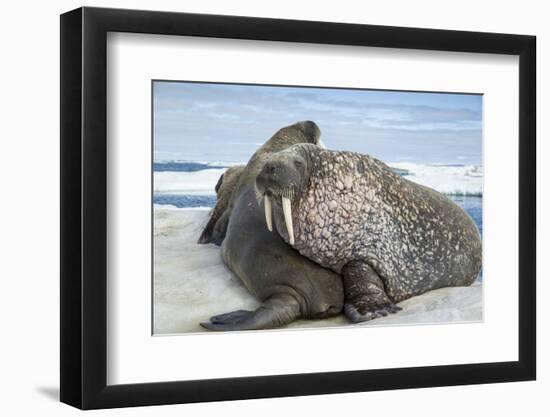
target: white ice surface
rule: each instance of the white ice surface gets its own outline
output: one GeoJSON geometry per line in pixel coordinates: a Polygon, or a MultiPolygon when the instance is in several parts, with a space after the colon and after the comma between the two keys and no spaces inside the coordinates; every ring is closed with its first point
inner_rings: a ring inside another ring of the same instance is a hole
{"type": "Polygon", "coordinates": [[[154,172],[154,193],[157,194],[163,193],[168,194],[203,195],[215,195],[215,186],[219,178],[226,170],[226,168],[218,168],[214,169],[206,169],[198,171],[190,172],[160,171],[154,172]]]}
{"type": "MultiPolygon", "coordinates": [[[[209,210],[162,208],[156,206],[154,212],[154,334],[172,334],[207,331],[198,325],[214,315],[240,309],[254,310],[259,304],[237,278],[226,268],[221,259],[219,247],[212,245],[198,245],[196,241],[208,219],[209,210]]],[[[403,309],[399,313],[358,325],[406,325],[418,323],[439,323],[477,321],[482,321],[482,284],[475,284],[470,287],[463,287],[439,289],[405,301],[399,304],[403,309]]],[[[351,325],[344,316],[340,315],[333,318],[313,321],[303,320],[297,321],[286,327],[319,327],[351,325]]]]}
{"type": "Polygon", "coordinates": [[[451,166],[447,165],[436,165],[420,164],[408,162],[395,162],[388,165],[395,168],[408,170],[409,175],[405,176],[406,179],[431,188],[445,194],[481,196],[482,192],[483,177],[481,167],[477,165],[451,166]]]}

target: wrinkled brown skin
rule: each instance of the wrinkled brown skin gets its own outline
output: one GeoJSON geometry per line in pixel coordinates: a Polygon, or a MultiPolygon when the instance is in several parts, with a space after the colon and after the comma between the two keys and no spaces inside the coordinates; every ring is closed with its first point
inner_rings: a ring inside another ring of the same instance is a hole
{"type": "Polygon", "coordinates": [[[223,239],[221,237],[225,232],[229,218],[230,211],[227,210],[230,205],[233,192],[237,185],[241,176],[245,169],[245,165],[229,167],[220,177],[215,188],[217,196],[217,201],[210,218],[201,235],[198,241],[199,244],[214,243],[220,246],[223,239]]]}
{"type": "Polygon", "coordinates": [[[266,158],[269,154],[301,142],[318,143],[320,132],[313,122],[301,122],[280,130],[254,154],[244,171],[240,175],[238,183],[232,191],[230,186],[224,187],[225,175],[221,180],[221,199],[226,200],[226,193],[231,193],[232,204],[225,211],[230,213],[227,231],[221,250],[223,260],[230,270],[238,276],[250,292],[263,303],[256,311],[240,310],[211,317],[209,321],[200,324],[207,329],[221,331],[268,329],[288,324],[297,319],[319,319],[336,315],[342,311],[344,298],[342,279],[339,275],[314,263],[302,256],[283,241],[277,233],[269,232],[265,223],[263,202],[257,202],[254,186],[254,180],[266,158]]]}
{"type": "Polygon", "coordinates": [[[266,163],[256,181],[257,193],[272,196],[274,226],[285,241],[289,241],[281,206],[281,195],[292,199],[292,216],[296,250],[313,261],[342,275],[344,283],[346,315],[353,321],[364,321],[396,312],[399,308],[394,303],[442,287],[471,285],[480,273],[482,256],[480,235],[474,222],[461,208],[445,196],[432,189],[412,182],[394,173],[382,162],[369,156],[356,153],[324,150],[315,146],[300,144],[273,155],[266,163]]]}
{"type": "Polygon", "coordinates": [[[254,153],[244,169],[239,168],[239,170],[232,173],[229,177],[224,177],[229,171],[228,169],[223,177],[223,182],[228,182],[226,189],[232,189],[231,193],[225,193],[221,199],[219,198],[209,223],[202,233],[198,243],[202,244],[213,243],[219,246],[225,237],[230,216],[235,202],[240,195],[243,188],[249,184],[253,183],[267,157],[271,154],[280,151],[298,143],[308,143],[318,145],[320,138],[320,131],[318,127],[315,123],[308,121],[303,121],[280,129],[263,145],[254,153]]]}

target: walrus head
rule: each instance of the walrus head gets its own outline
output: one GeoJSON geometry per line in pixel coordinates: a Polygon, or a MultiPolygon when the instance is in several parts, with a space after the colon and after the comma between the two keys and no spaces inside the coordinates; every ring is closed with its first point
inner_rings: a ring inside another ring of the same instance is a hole
{"type": "Polygon", "coordinates": [[[294,245],[294,233],[292,215],[292,207],[297,200],[308,183],[311,170],[311,160],[310,155],[320,148],[314,145],[308,144],[299,144],[279,152],[273,154],[266,160],[260,172],[256,178],[255,186],[258,197],[263,198],[264,204],[266,221],[268,229],[272,232],[272,218],[273,204],[282,207],[283,214],[290,245],[294,245]]]}

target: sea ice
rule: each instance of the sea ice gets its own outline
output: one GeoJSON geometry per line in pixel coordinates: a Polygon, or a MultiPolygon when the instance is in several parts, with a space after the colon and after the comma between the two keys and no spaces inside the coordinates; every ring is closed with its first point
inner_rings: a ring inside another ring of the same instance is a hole
{"type": "Polygon", "coordinates": [[[192,172],[158,171],[154,171],[154,193],[157,194],[161,193],[172,194],[199,195],[215,195],[215,186],[221,175],[225,172],[226,168],[217,168],[215,169],[206,169],[192,172]]]}
{"type": "Polygon", "coordinates": [[[404,178],[417,183],[434,189],[444,194],[457,195],[481,196],[483,191],[483,177],[481,167],[476,165],[450,165],[422,164],[407,162],[397,162],[388,164],[391,167],[409,173],[404,178]]]}

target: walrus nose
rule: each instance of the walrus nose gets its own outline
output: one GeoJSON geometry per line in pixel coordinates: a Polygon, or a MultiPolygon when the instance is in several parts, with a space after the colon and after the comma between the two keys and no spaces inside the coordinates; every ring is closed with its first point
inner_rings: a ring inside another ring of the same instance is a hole
{"type": "Polygon", "coordinates": [[[269,181],[272,176],[266,169],[265,166],[260,172],[257,177],[256,180],[257,185],[261,187],[267,187],[269,181]]]}
{"type": "Polygon", "coordinates": [[[264,170],[266,174],[272,175],[276,173],[277,168],[275,163],[273,162],[267,162],[264,167],[264,170]]]}
{"type": "Polygon", "coordinates": [[[261,173],[264,180],[268,181],[277,181],[282,178],[282,172],[280,164],[274,161],[270,161],[272,162],[266,162],[263,169],[261,173]]]}

